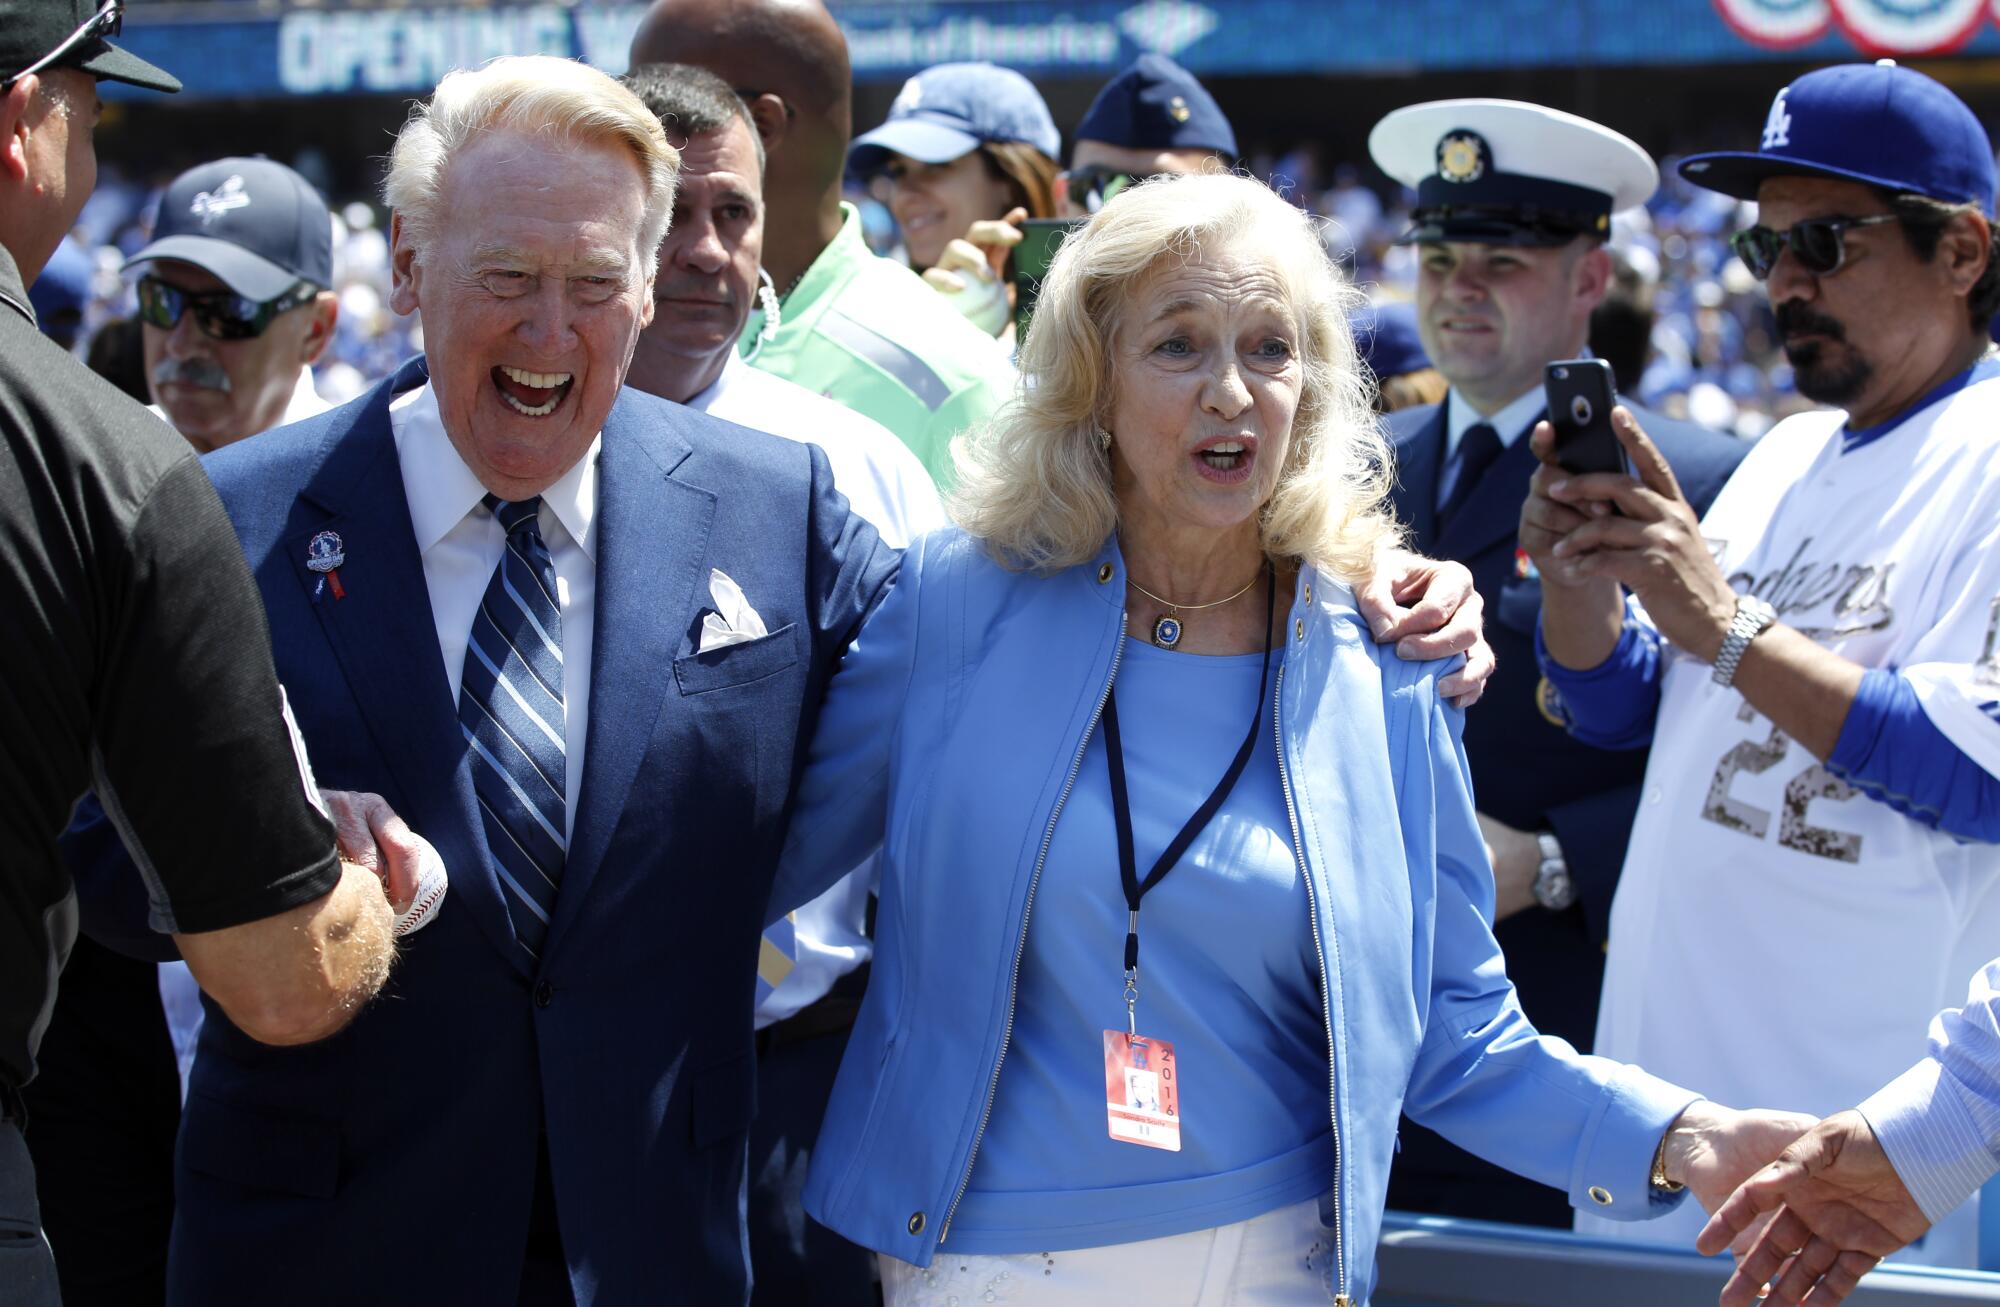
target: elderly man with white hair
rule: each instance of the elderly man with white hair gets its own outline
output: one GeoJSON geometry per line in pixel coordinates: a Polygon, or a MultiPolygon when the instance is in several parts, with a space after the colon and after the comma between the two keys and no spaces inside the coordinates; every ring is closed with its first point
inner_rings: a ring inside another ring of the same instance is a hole
{"type": "Polygon", "coordinates": [[[261,586],[279,666],[323,783],[376,790],[436,844],[453,873],[451,898],[428,929],[405,940],[397,985],[341,1038],[276,1054],[210,1008],[184,1118],[169,1298],[184,1303],[729,1303],[748,1295],[740,1200],[753,1085],[752,1012],[761,930],[789,790],[832,664],[890,582],[896,557],[835,492],[825,455],[622,387],[638,336],[653,316],[656,253],[672,207],[679,158],[642,102],[609,78],[570,61],[535,56],[449,75],[398,135],[385,188],[393,217],[394,307],[421,313],[428,353],[347,406],[218,452],[208,464],[261,586]]]}

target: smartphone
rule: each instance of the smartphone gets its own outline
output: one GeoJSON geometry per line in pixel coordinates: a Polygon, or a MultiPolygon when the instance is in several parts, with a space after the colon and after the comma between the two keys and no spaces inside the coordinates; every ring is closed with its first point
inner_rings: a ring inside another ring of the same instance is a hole
{"type": "Polygon", "coordinates": [[[1555,451],[1561,466],[1571,473],[1629,472],[1624,450],[1611,423],[1611,412],[1617,401],[1611,367],[1600,359],[1575,359],[1549,363],[1545,369],[1545,393],[1548,417],[1555,431],[1555,451]]]}
{"type": "Polygon", "coordinates": [[[1012,251],[1011,267],[1015,294],[1016,350],[1025,342],[1040,290],[1056,252],[1067,235],[1089,220],[1085,218],[1072,220],[1058,219],[1027,219],[1023,224],[1023,239],[1012,251]]]}

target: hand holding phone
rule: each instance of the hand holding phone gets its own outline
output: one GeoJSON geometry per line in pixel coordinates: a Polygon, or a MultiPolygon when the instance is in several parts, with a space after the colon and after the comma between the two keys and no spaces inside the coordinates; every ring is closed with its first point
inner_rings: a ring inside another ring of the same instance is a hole
{"type": "Polygon", "coordinates": [[[1014,248],[1012,266],[1015,291],[1016,346],[1025,342],[1041,287],[1058,248],[1067,234],[1087,223],[1087,219],[1028,219],[1022,224],[1023,238],[1014,248]]]}
{"type": "Polygon", "coordinates": [[[1549,363],[1545,369],[1545,393],[1549,420],[1555,432],[1555,452],[1561,467],[1572,473],[1618,472],[1630,474],[1631,469],[1610,418],[1617,401],[1610,365],[1599,359],[1575,359],[1549,363]]]}

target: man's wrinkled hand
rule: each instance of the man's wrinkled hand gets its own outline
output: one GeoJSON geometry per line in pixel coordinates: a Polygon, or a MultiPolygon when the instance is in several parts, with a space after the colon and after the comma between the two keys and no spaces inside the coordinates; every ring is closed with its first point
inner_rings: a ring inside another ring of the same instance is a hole
{"type": "Polygon", "coordinates": [[[1707,1254],[1738,1244],[1768,1218],[1720,1296],[1721,1307],[1747,1307],[1768,1289],[1767,1307],[1839,1304],[1879,1260],[1923,1235],[1930,1223],[1894,1169],[1865,1118],[1849,1110],[1826,1119],[1784,1150],[1779,1158],[1747,1179],[1716,1211],[1698,1238],[1697,1247],[1707,1254]]]}
{"type": "Polygon", "coordinates": [[[1439,683],[1439,690],[1454,704],[1465,709],[1478,701],[1495,669],[1495,655],[1483,637],[1483,601],[1474,587],[1471,572],[1460,563],[1428,559],[1405,550],[1396,549],[1383,552],[1368,580],[1355,590],[1357,607],[1379,643],[1396,642],[1397,656],[1411,660],[1432,660],[1464,652],[1466,663],[1439,683]]]}
{"type": "Polygon", "coordinates": [[[417,894],[420,864],[425,854],[436,857],[427,841],[413,832],[382,797],[372,793],[324,790],[320,793],[334,822],[341,857],[377,875],[393,910],[400,915],[409,909],[417,894]]]}
{"type": "Polygon", "coordinates": [[[1495,878],[1495,924],[1523,911],[1538,906],[1533,887],[1541,865],[1540,844],[1534,833],[1515,828],[1482,812],[1476,814],[1495,878]]]}

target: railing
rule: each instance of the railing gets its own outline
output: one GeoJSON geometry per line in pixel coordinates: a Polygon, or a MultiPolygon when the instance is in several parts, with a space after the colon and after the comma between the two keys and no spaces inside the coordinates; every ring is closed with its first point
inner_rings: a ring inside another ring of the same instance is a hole
{"type": "MultiPolygon", "coordinates": [[[[1587,1238],[1562,1231],[1394,1213],[1387,1216],[1378,1250],[1379,1285],[1369,1307],[1681,1307],[1712,1307],[1729,1272],[1727,1260],[1587,1238]]],[[[1853,1307],[1938,1307],[2000,1303],[2000,1274],[1887,1264],[1868,1275],[1846,1302],[1853,1307]]]]}

